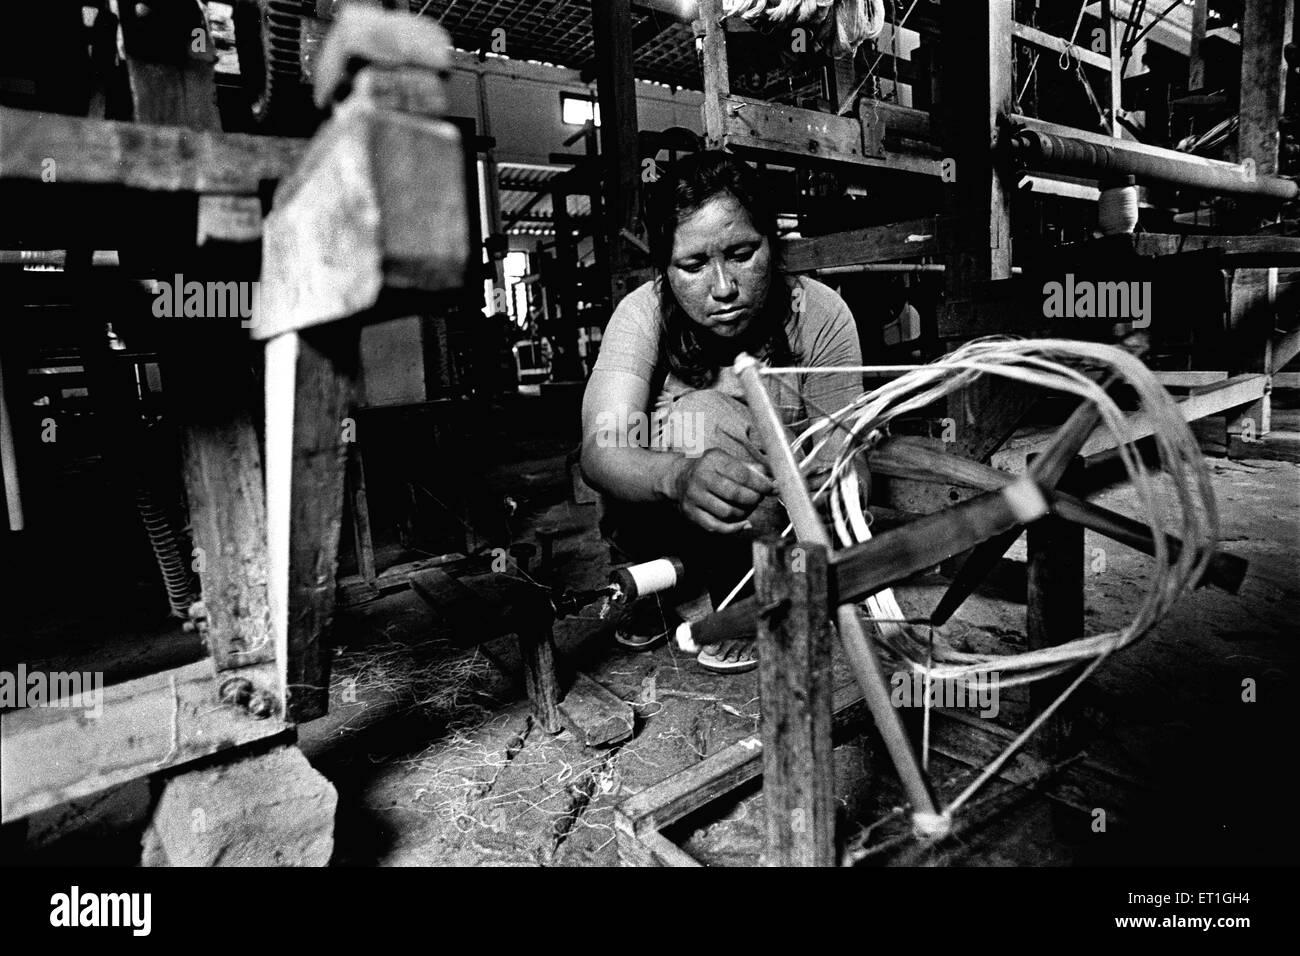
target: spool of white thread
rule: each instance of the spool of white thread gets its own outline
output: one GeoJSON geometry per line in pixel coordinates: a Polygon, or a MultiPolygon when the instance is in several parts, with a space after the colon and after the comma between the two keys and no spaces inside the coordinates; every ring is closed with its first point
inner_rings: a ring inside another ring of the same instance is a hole
{"type": "Polygon", "coordinates": [[[1134,184],[1101,189],[1098,207],[1098,230],[1104,235],[1117,235],[1134,232],[1139,221],[1138,191],[1134,184]]]}
{"type": "Polygon", "coordinates": [[[630,601],[667,590],[677,585],[684,574],[684,566],[678,558],[668,557],[626,567],[613,572],[610,580],[622,589],[625,600],[630,601]]]}

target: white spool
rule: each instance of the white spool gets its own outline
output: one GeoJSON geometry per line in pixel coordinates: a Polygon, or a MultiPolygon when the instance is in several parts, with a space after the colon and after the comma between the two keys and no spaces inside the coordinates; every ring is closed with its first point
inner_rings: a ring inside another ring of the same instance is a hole
{"type": "Polygon", "coordinates": [[[1134,232],[1138,224],[1139,218],[1138,191],[1136,186],[1129,185],[1102,189],[1098,200],[1098,231],[1105,235],[1116,235],[1134,232]]]}
{"type": "Polygon", "coordinates": [[[626,570],[633,579],[638,597],[657,593],[674,587],[677,583],[677,570],[672,561],[665,557],[641,564],[629,566],[626,570]]]}

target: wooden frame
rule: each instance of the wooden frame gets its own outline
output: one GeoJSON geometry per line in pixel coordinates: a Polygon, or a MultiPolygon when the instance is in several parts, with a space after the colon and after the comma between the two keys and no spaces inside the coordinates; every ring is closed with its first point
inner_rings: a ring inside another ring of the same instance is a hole
{"type": "MultiPolygon", "coordinates": [[[[3,816],[5,821],[145,775],[267,738],[292,737],[292,723],[323,714],[328,702],[328,660],[319,641],[333,611],[351,405],[361,323],[409,312],[425,296],[464,285],[469,252],[459,133],[436,116],[445,100],[436,70],[367,66],[356,76],[350,95],[305,149],[301,144],[204,130],[213,114],[175,116],[200,131],[43,116],[0,108],[0,178],[41,182],[41,157],[59,157],[58,182],[172,192],[258,193],[263,178],[285,176],[264,234],[263,294],[252,337],[266,341],[266,441],[263,455],[239,386],[218,379],[221,360],[245,357],[217,332],[197,346],[209,353],[192,383],[179,375],[174,402],[186,436],[186,475],[196,543],[206,556],[202,579],[206,614],[195,622],[206,631],[211,659],[105,689],[103,714],[88,720],[71,707],[23,709],[0,716],[4,763],[3,816]],[[346,236],[349,255],[337,254],[346,236]]],[[[197,255],[207,274],[223,264],[197,255]]]]}

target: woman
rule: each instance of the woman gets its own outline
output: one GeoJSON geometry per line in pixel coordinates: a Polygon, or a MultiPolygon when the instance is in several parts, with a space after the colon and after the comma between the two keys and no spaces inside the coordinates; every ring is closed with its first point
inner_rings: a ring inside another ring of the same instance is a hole
{"type": "MultiPolygon", "coordinates": [[[[606,497],[605,534],[633,561],[677,554],[694,574],[693,587],[706,586],[715,601],[726,595],[750,566],[752,537],[782,531],[786,523],[744,395],[730,365],[743,350],[779,366],[854,366],[862,364],[856,326],[844,302],[829,287],[810,279],[786,277],[777,266],[777,217],[755,172],[729,153],[708,150],[683,159],[659,185],[651,252],[659,276],[623,298],[609,321],[583,403],[582,469],[587,482],[606,497]]],[[[771,377],[766,384],[787,426],[797,427],[822,411],[838,410],[861,394],[861,376],[854,372],[771,377]]],[[[698,662],[714,670],[741,670],[756,667],[751,641],[704,648],[698,662]]],[[[619,640],[630,646],[649,647],[665,634],[667,622],[660,622],[648,636],[621,634],[619,640]]],[[[698,602],[678,609],[691,621],[710,610],[698,602]]]]}

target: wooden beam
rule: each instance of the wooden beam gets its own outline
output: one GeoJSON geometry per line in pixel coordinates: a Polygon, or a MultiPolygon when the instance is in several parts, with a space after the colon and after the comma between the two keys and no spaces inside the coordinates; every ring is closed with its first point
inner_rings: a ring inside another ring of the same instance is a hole
{"type": "Polygon", "coordinates": [[[1064,39],[1016,21],[1012,26],[1012,35],[1019,40],[1060,55],[1068,52],[1070,56],[1088,65],[1107,71],[1112,67],[1109,56],[1096,53],[1090,49],[1076,45],[1064,39]]]}
{"type": "Polygon", "coordinates": [[[942,176],[942,159],[932,156],[900,151],[888,152],[884,159],[867,155],[863,149],[862,126],[858,119],[730,95],[721,101],[727,147],[743,153],[791,163],[820,165],[829,164],[897,171],[935,177],[942,176]]]}
{"type": "Polygon", "coordinates": [[[1218,250],[1223,254],[1225,267],[1300,265],[1300,237],[1268,235],[1243,236],[1237,235],[1191,235],[1140,233],[1135,236],[1135,251],[1141,256],[1169,256],[1206,250],[1218,250]]]}
{"type": "Polygon", "coordinates": [[[939,255],[953,240],[953,223],[936,216],[812,237],[786,240],[781,251],[783,269],[792,272],[804,272],[826,268],[939,255]]]}
{"type": "Polygon", "coordinates": [[[766,818],[766,866],[831,866],[836,862],[834,784],[831,733],[831,649],[827,615],[826,547],[787,540],[754,543],[756,597],[761,607],[778,609],[770,614],[760,614],[758,625],[759,681],[762,716],[764,795],[766,818]]]}
{"type": "Polygon", "coordinates": [[[48,114],[0,106],[0,179],[40,183],[45,190],[51,181],[66,185],[113,185],[135,190],[256,195],[263,182],[283,179],[293,170],[308,146],[305,140],[216,132],[198,132],[177,126],[148,126],[132,123],[48,114]]]}
{"type": "Polygon", "coordinates": [[[0,775],[5,783],[0,792],[5,822],[203,757],[286,733],[287,727],[280,717],[255,718],[243,707],[218,703],[218,684],[209,661],[199,661],[175,669],[103,688],[99,714],[68,706],[31,707],[0,714],[0,775]]]}

